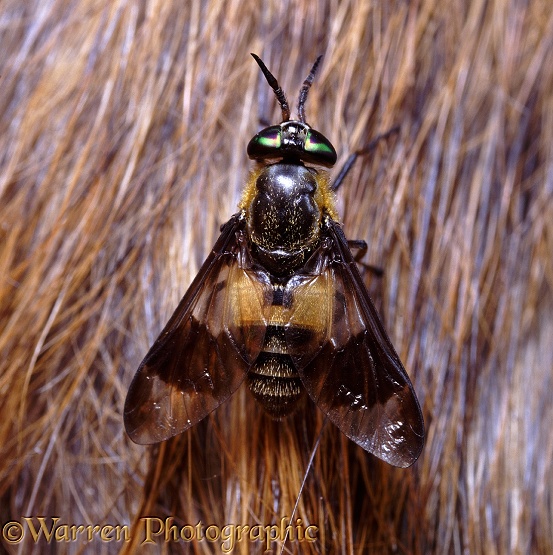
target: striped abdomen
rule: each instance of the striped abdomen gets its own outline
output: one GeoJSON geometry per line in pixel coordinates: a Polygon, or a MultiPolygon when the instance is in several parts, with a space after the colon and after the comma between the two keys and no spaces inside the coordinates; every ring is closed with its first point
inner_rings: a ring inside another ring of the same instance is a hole
{"type": "Polygon", "coordinates": [[[270,325],[267,329],[265,342],[263,348],[249,372],[248,377],[248,384],[252,394],[270,416],[276,419],[283,418],[293,412],[304,391],[301,381],[290,356],[286,351],[286,345],[283,326],[270,325]]]}

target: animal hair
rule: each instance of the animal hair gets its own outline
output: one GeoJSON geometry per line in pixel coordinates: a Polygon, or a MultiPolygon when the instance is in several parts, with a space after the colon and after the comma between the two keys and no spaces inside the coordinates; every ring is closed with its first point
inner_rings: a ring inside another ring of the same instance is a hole
{"type": "MultiPolygon", "coordinates": [[[[270,525],[290,516],[318,529],[316,542],[276,541],[270,548],[288,553],[552,553],[553,345],[553,110],[552,17],[549,2],[430,1],[214,2],[18,2],[10,0],[1,5],[2,43],[0,74],[0,524],[29,517],[60,517],[60,523],[130,525],[131,541],[34,542],[29,532],[20,545],[0,538],[7,552],[135,552],[143,538],[144,516],[173,517],[176,525],[270,525]],[[340,434],[308,398],[289,419],[277,423],[264,416],[245,388],[191,430],[155,447],[134,446],[123,431],[122,409],[131,378],[215,242],[219,228],[234,212],[253,163],[246,158],[246,144],[264,124],[280,122],[280,108],[249,52],[257,52],[293,99],[317,55],[324,55],[305,107],[307,121],[334,142],[341,161],[379,134],[399,124],[400,131],[358,161],[337,194],[338,211],[348,238],[367,240],[365,262],[384,268],[382,279],[362,272],[421,402],[427,430],[425,449],[412,469],[395,469],[377,460],[340,434]]],[[[213,543],[157,540],[157,552],[213,553],[213,543]]],[[[261,542],[247,540],[236,545],[237,552],[262,552],[261,542]]]]}

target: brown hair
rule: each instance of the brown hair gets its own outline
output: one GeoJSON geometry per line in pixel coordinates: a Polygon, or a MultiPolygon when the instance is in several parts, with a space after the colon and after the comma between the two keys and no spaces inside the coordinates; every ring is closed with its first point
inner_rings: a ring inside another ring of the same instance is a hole
{"type": "MultiPolygon", "coordinates": [[[[28,517],[60,517],[58,524],[132,525],[132,541],[111,541],[109,550],[133,550],[144,538],[144,517],[173,518],[177,526],[271,526],[293,516],[294,533],[316,525],[316,542],[289,537],[285,548],[304,553],[552,552],[550,501],[552,490],[552,263],[553,76],[550,11],[548,2],[384,2],[250,3],[245,2],[73,3],[61,0],[51,12],[15,2],[4,4],[0,89],[0,407],[0,524],[28,517]],[[420,399],[427,427],[426,446],[418,462],[408,471],[386,466],[350,442],[331,424],[325,425],[312,464],[308,464],[323,421],[320,412],[309,400],[289,419],[276,423],[265,417],[243,387],[230,401],[189,431],[152,449],[133,445],[123,431],[122,408],[131,377],[217,238],[219,226],[234,213],[250,167],[244,147],[265,121],[280,121],[279,109],[250,52],[260,55],[292,99],[317,54],[325,54],[306,105],[307,120],[334,142],[341,160],[397,123],[401,131],[359,162],[338,194],[338,208],[347,237],[369,241],[366,262],[384,267],[383,279],[365,276],[420,399]]],[[[156,538],[163,550],[211,553],[219,541],[167,541],[156,538]]],[[[262,552],[262,541],[244,537],[235,547],[238,552],[262,552]]],[[[53,549],[69,551],[76,544],[58,541],[53,549]]],[[[0,540],[10,550],[9,529],[0,540]]]]}

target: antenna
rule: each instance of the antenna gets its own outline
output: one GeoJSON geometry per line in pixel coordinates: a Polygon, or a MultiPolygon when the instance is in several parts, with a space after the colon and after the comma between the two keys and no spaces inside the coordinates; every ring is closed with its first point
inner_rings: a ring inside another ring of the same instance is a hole
{"type": "Polygon", "coordinates": [[[278,83],[276,79],[268,69],[260,58],[255,54],[251,53],[252,56],[258,64],[262,71],[269,85],[270,85],[274,92],[278,101],[282,111],[283,121],[290,121],[290,108],[284,92],[278,83]]]}
{"type": "Polygon", "coordinates": [[[323,55],[319,55],[312,67],[311,71],[305,80],[300,90],[298,105],[298,111],[299,121],[306,124],[305,115],[305,108],[304,108],[308,93],[313,81],[319,65],[323,55]]]}

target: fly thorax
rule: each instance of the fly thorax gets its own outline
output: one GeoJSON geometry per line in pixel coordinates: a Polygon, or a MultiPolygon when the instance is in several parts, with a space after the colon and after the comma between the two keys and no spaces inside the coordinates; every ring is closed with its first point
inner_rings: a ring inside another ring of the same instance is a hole
{"type": "Polygon", "coordinates": [[[321,216],[321,211],[315,199],[318,184],[311,170],[300,164],[278,163],[269,166],[260,173],[256,181],[256,192],[249,207],[247,222],[249,236],[259,261],[271,271],[277,274],[290,272],[305,262],[305,257],[319,239],[321,216]]]}

